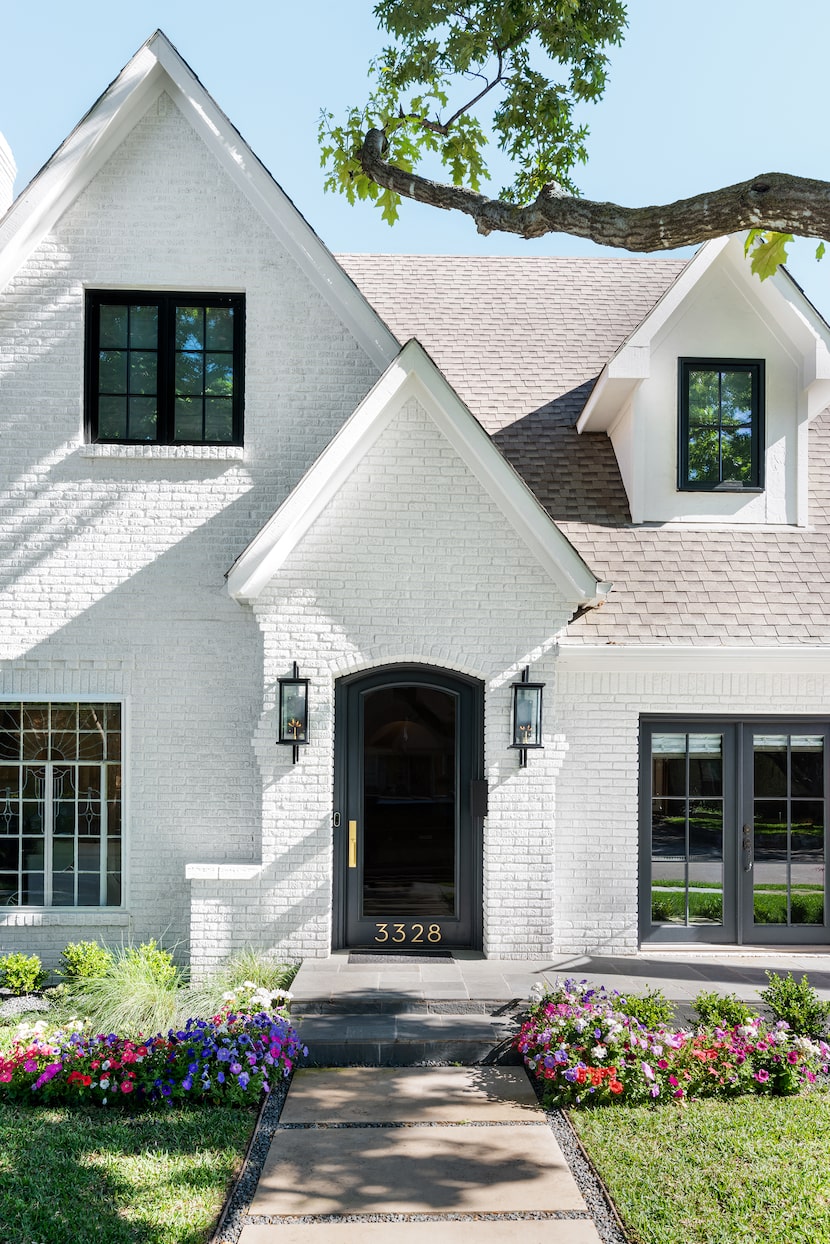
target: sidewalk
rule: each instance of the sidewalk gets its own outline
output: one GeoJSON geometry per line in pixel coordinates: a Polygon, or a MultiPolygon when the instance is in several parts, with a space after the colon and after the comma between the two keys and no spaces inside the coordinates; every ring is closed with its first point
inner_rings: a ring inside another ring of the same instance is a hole
{"type": "Polygon", "coordinates": [[[524,1071],[518,1068],[447,1068],[301,1070],[295,1075],[239,1237],[239,1244],[445,1244],[595,1244],[620,1238],[596,1189],[589,1191],[590,1209],[524,1071]],[[598,1233],[594,1215],[603,1219],[603,1235],[598,1233]]]}

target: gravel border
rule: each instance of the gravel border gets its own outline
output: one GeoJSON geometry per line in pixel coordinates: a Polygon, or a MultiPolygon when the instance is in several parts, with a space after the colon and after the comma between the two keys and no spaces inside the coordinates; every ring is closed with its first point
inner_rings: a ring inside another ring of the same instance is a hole
{"type": "MultiPolygon", "coordinates": [[[[424,1127],[430,1124],[280,1124],[279,1120],[293,1077],[293,1072],[270,1095],[263,1105],[240,1173],[231,1191],[210,1244],[237,1244],[244,1226],[261,1224],[282,1225],[305,1223],[447,1222],[570,1220],[592,1220],[603,1244],[630,1244],[606,1189],[597,1175],[565,1113],[558,1110],[543,1110],[546,1121],[559,1145],[587,1207],[587,1211],[521,1212],[498,1214],[435,1213],[339,1215],[249,1215],[247,1211],[252,1201],[272,1139],[277,1130],[312,1129],[319,1127],[347,1128],[356,1127],[424,1127]]],[[[541,1102],[539,1083],[531,1079],[533,1085],[541,1102]]],[[[432,1066],[448,1065],[435,1062],[432,1066]]]]}

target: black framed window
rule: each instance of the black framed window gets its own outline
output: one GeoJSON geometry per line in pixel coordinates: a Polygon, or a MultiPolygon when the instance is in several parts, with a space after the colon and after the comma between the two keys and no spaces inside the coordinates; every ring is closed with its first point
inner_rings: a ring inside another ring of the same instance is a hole
{"type": "Polygon", "coordinates": [[[101,443],[238,445],[242,443],[243,358],[244,350],[244,296],[136,291],[88,291],[86,302],[86,429],[88,441],[101,443]]]}
{"type": "Polygon", "coordinates": [[[764,405],[764,360],[721,360],[684,358],[679,360],[679,426],[678,487],[682,490],[736,490],[763,487],[764,405]]]}

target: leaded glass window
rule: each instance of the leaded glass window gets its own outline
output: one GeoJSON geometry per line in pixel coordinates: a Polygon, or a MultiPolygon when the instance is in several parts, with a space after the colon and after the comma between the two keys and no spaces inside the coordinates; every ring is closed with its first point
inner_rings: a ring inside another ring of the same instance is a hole
{"type": "Polygon", "coordinates": [[[0,908],[23,906],[118,906],[121,902],[122,712],[120,703],[0,702],[0,908]]]}

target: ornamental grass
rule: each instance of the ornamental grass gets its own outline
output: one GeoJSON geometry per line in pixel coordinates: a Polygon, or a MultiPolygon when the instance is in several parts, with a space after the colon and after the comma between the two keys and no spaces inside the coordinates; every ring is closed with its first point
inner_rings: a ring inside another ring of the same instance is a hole
{"type": "Polygon", "coordinates": [[[514,1041],[530,1074],[540,1082],[546,1107],[567,1107],[610,1103],[677,1102],[712,1096],[730,1097],[750,1093],[791,1095],[813,1085],[826,1083],[830,1070],[830,1046],[795,1034],[784,1020],[773,1023],[755,1015],[737,1027],[704,1027],[694,1031],[674,1030],[662,1025],[651,1030],[633,1015],[622,1013],[622,996],[590,985],[570,980],[549,990],[535,986],[529,1016],[514,1041]]]}

